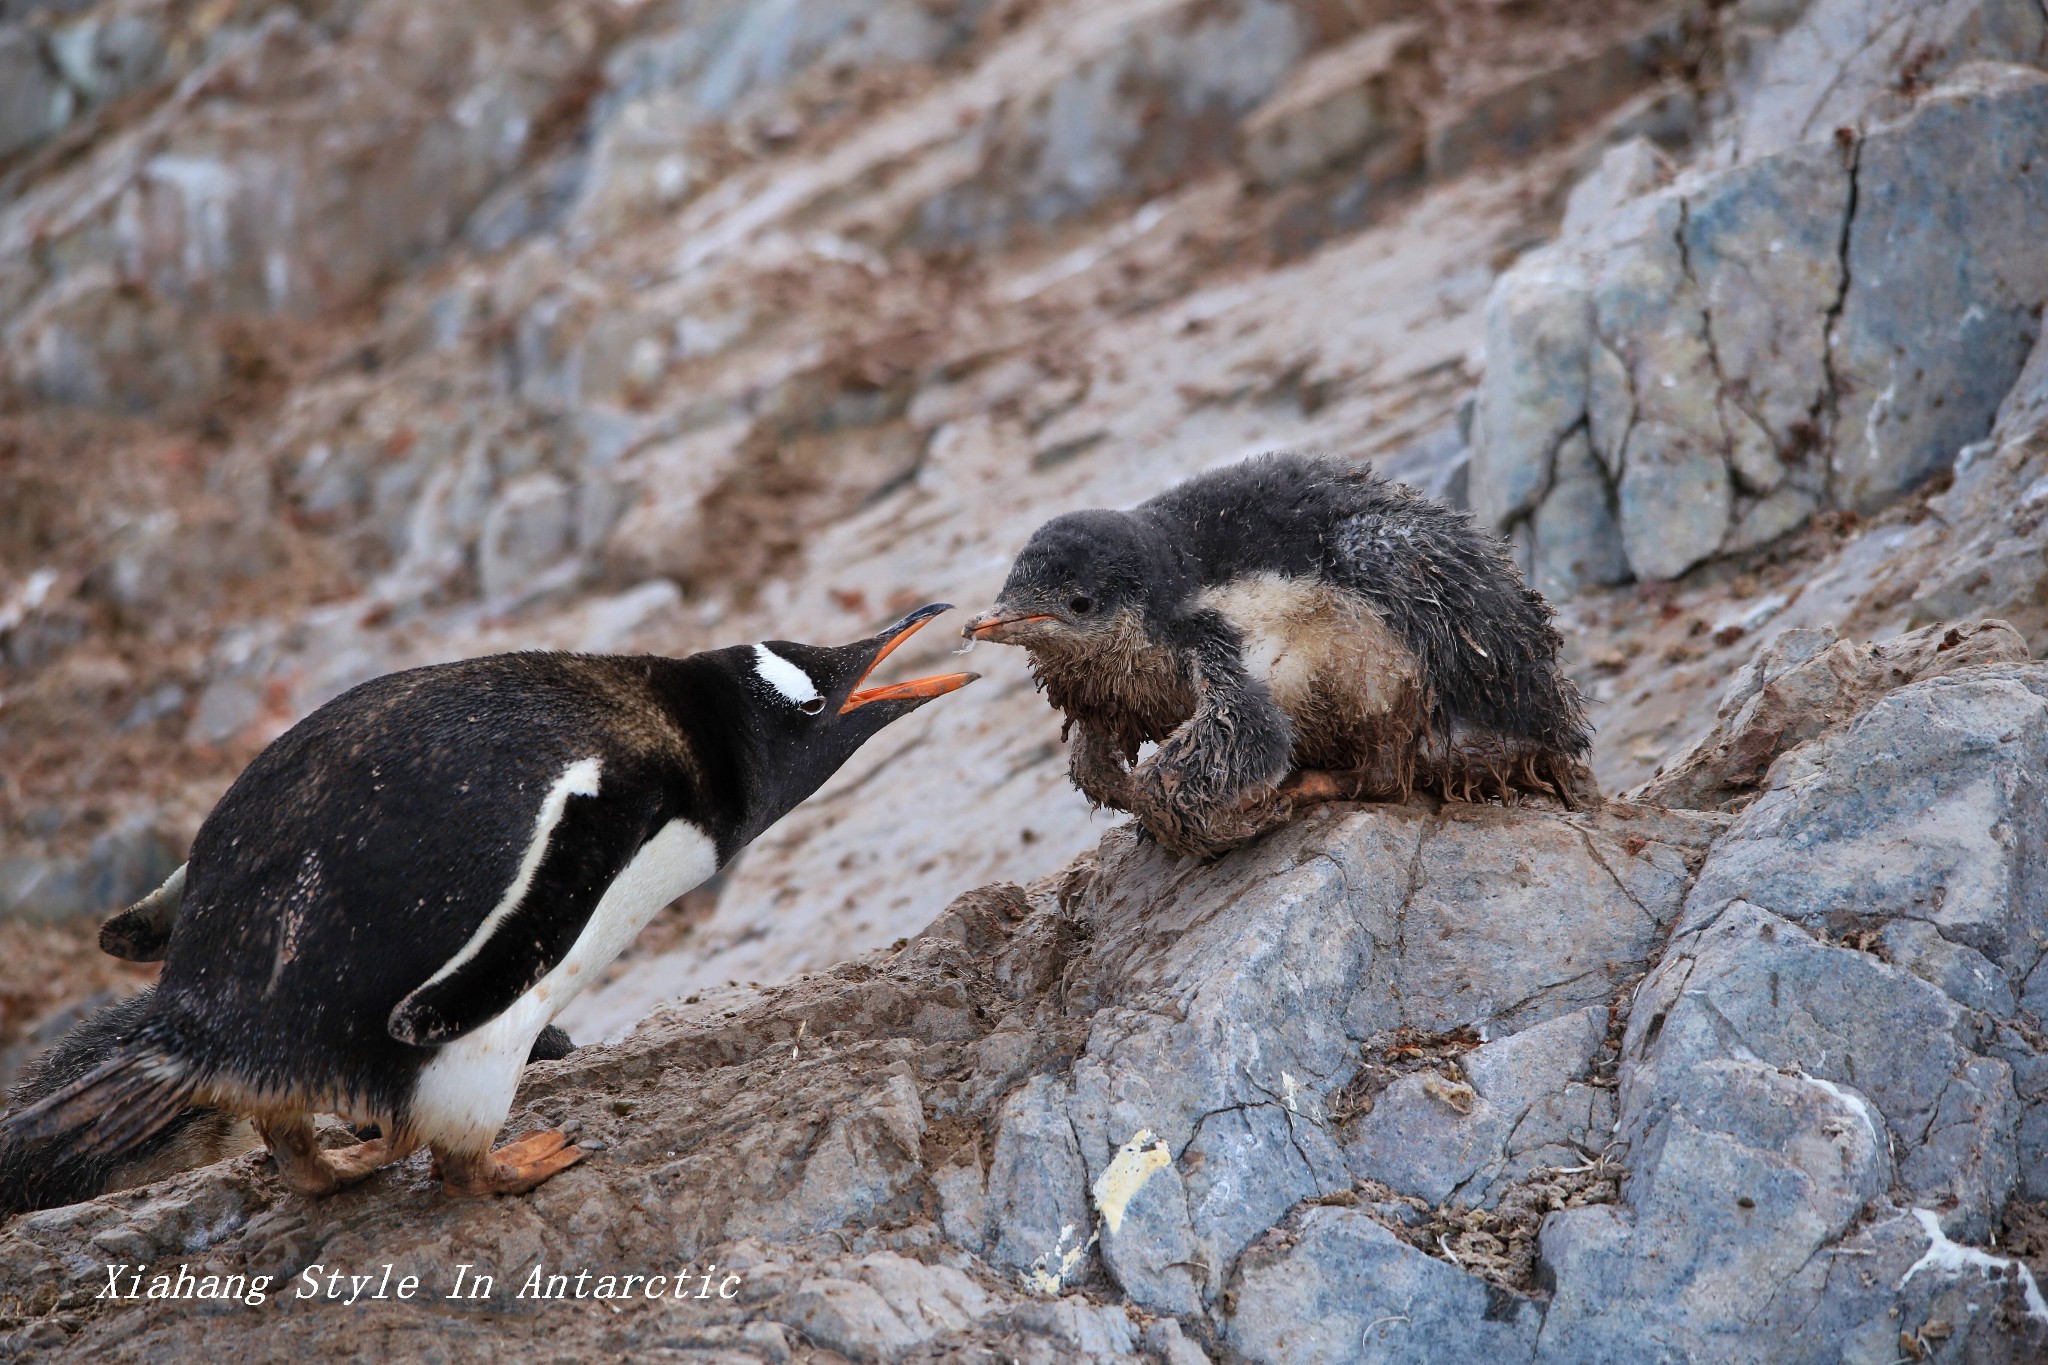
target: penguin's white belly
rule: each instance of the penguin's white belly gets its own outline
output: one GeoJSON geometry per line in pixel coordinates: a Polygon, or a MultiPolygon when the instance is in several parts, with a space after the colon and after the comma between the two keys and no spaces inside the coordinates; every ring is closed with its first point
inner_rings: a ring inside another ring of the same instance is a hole
{"type": "Polygon", "coordinates": [[[484,1025],[441,1047],[417,1076],[410,1107],[410,1126],[427,1142],[470,1153],[489,1149],[505,1121],[520,1075],[536,1037],[606,964],[624,950],[659,910],[712,875],[717,867],[715,842],[701,830],[684,820],[675,820],[644,845],[607,889],[565,958],[534,987],[484,1025]]]}
{"type": "Polygon", "coordinates": [[[1206,590],[1200,604],[1218,611],[1243,637],[1243,661],[1248,672],[1266,684],[1277,705],[1294,716],[1341,694],[1341,709],[1367,719],[1406,705],[1421,674],[1416,658],[1376,613],[1355,595],[1314,580],[1259,574],[1206,590]]]}

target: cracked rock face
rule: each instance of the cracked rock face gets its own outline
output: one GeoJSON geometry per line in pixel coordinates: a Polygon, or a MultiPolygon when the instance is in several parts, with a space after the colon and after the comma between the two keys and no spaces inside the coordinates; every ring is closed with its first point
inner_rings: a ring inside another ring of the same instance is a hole
{"type": "MultiPolygon", "coordinates": [[[[481,1343],[514,1321],[564,1353],[647,1352],[691,1360],[1018,1360],[1339,1362],[1375,1360],[1636,1361],[1674,1350],[1697,1360],[1892,1361],[1905,1333],[1927,1359],[2022,1361],[2048,1350],[2048,1309],[2027,1269],[1989,1246],[2016,1201],[2048,1194],[2048,1052],[2035,1025],[2048,1001],[2048,666],[1993,658],[1877,688],[1781,754],[1740,816],[1615,802],[1591,814],[1524,807],[1329,806],[1212,865],[1177,860],[1124,826],[1054,878],[970,892],[911,942],[763,992],[738,990],[663,1010],[627,1039],[531,1069],[511,1127],[578,1120],[605,1150],[523,1199],[458,1203],[435,1194],[418,1159],[318,1205],[284,1195],[258,1155],[12,1223],[0,1235],[6,1342],[66,1358],[139,1358],[243,1344],[314,1353],[337,1332],[403,1356],[446,1333],[481,1343]],[[380,1270],[385,1262],[435,1288],[432,1308],[274,1296],[265,1308],[99,1302],[107,1262],[273,1276],[289,1290],[309,1267],[380,1270]],[[626,1298],[592,1311],[516,1297],[531,1273],[670,1274],[683,1263],[738,1277],[728,1298],[626,1298]],[[496,1278],[490,1299],[442,1300],[458,1263],[496,1278]]],[[[1830,652],[1793,638],[1730,693],[1737,708],[1795,656],[1808,668],[1830,652]]],[[[1858,657],[1918,659],[1912,639],[1858,657]]]]}
{"type": "MultiPolygon", "coordinates": [[[[2032,226],[2048,208],[2048,166],[2035,156],[2048,126],[2048,77],[2030,66],[1935,61],[1932,55],[1912,66],[1913,100],[1871,98],[1808,134],[1762,138],[1730,165],[1706,159],[1672,183],[1569,223],[1566,239],[1535,253],[1500,279],[1488,307],[1487,369],[1478,398],[1472,498],[1484,521],[1516,538],[1537,581],[1556,595],[1619,581],[1673,579],[1703,561],[1768,544],[1828,507],[1867,514],[1953,465],[1963,448],[1986,438],[2037,337],[2048,275],[2032,226]]],[[[1955,50],[2038,63],[2040,35],[1968,46],[1960,19],[1943,30],[1955,50]]],[[[1731,114],[1740,129],[1811,121],[1779,109],[1782,81],[1731,114]]],[[[1842,5],[1815,5],[1775,49],[1792,54],[1842,20],[1842,5]]],[[[1878,24],[1887,61],[1903,63],[1918,21],[1878,24]]]]}

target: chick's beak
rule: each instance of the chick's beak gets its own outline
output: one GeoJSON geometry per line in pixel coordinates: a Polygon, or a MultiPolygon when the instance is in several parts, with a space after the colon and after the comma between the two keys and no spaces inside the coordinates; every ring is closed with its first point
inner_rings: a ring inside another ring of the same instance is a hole
{"type": "Polygon", "coordinates": [[[1033,622],[1057,619],[1051,615],[1043,613],[1034,614],[1012,611],[999,603],[970,619],[962,628],[963,637],[1006,644],[1015,627],[1033,622]]]}
{"type": "Polygon", "coordinates": [[[905,641],[933,619],[951,608],[951,604],[931,604],[912,613],[883,634],[880,646],[840,710],[842,715],[874,702],[894,700],[927,700],[956,690],[977,679],[980,675],[970,672],[939,675],[865,689],[859,688],[882,662],[905,641]]]}

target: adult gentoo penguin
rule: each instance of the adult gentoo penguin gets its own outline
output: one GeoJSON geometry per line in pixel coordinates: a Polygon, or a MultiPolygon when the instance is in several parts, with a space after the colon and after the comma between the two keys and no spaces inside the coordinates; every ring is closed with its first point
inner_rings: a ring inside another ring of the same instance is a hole
{"type": "MultiPolygon", "coordinates": [[[[228,1158],[262,1144],[249,1120],[219,1109],[192,1103],[139,1144],[120,1154],[74,1152],[60,1138],[26,1142],[0,1127],[0,1217],[79,1202],[228,1158]]],[[[23,1108],[86,1075],[118,1055],[154,1010],[155,984],[133,995],[101,1007],[80,1019],[26,1065],[5,1096],[12,1108],[23,1108]]],[[[114,956],[142,962],[163,961],[181,900],[186,871],[182,865],[162,887],[102,925],[100,945],[114,956]]],[[[552,1023],[541,1031],[530,1047],[527,1062],[560,1060],[575,1050],[572,1039],[552,1023]]]]}
{"type": "Polygon", "coordinates": [[[1037,529],[1016,560],[996,604],[967,623],[963,635],[1022,646],[1050,703],[1065,714],[1072,780],[1095,804],[1131,811],[1159,841],[1180,852],[1212,856],[1284,818],[1297,801],[1327,797],[1402,798],[1416,788],[1464,798],[1544,790],[1575,804],[1598,798],[1583,760],[1591,742],[1581,696],[1561,670],[1551,608],[1524,583],[1502,545],[1457,512],[1355,464],[1294,454],[1267,454],[1194,478],[1129,511],[1088,510],[1061,515],[1037,529]],[[1138,763],[1142,743],[1160,747],[1138,763]]]}
{"type": "Polygon", "coordinates": [[[208,816],[195,838],[154,1003],[115,1058],[6,1120],[14,1140],[59,1139],[76,1160],[130,1152],[194,1103],[251,1116],[291,1189],[321,1196],[426,1144],[450,1193],[519,1193],[583,1156],[562,1132],[535,1133],[492,1151],[534,1038],[660,908],[705,879],[835,772],[867,738],[922,704],[974,680],[967,672],[864,687],[875,666],[946,606],[931,605],[868,640],[833,648],[775,641],[676,658],[517,653],[411,670],[365,683],[313,712],[258,755],[208,816]],[[322,1152],[309,1117],[322,1111],[380,1125],[379,1139],[322,1152]]]}

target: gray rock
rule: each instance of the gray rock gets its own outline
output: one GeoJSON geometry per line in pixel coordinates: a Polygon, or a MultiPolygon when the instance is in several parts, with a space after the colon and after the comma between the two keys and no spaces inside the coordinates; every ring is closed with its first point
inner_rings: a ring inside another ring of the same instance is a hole
{"type": "Polygon", "coordinates": [[[2016,1007],[2015,996],[2004,974],[1983,954],[1965,945],[1950,942],[1932,925],[1920,920],[1896,919],[1883,926],[1881,942],[1890,960],[1928,981],[1959,1004],[2003,1018],[2011,1017],[2016,1007]]]}
{"type": "Polygon", "coordinates": [[[138,810],[94,836],[82,854],[19,852],[0,860],[0,916],[51,919],[104,914],[126,906],[160,885],[182,861],[180,850],[154,813],[138,810]]]}
{"type": "Polygon", "coordinates": [[[1382,176],[1421,159],[1421,114],[1416,101],[1427,75],[1428,43],[1421,23],[1407,21],[1373,27],[1354,39],[1303,62],[1280,91],[1247,118],[1241,131],[1241,158],[1253,183],[1269,188],[1316,175],[1343,163],[1375,161],[1382,176]]]}
{"type": "Polygon", "coordinates": [[[1462,102],[1447,116],[1434,121],[1428,137],[1427,162],[1432,177],[1448,177],[1485,162],[1524,155],[1656,81],[1682,49],[1688,23],[1698,11],[1690,3],[1675,3],[1664,8],[1640,27],[1536,71],[1513,74],[1462,102]]]}
{"type": "Polygon", "coordinates": [[[1948,1201],[1944,1221],[1952,1234],[1980,1241],[1987,1235],[2011,1188],[2013,1107],[2009,1067],[1972,1056],[1969,1020],[1954,1002],[1914,975],[1853,950],[1822,945],[1787,921],[1739,901],[1696,935],[1688,935],[1644,985],[1632,1016],[1624,1053],[1631,1063],[1622,1090],[1622,1135],[1632,1143],[1632,1160],[1653,1165],[1667,1115],[1691,1075],[1717,1059],[1737,1059],[1795,1071],[1866,1101],[1874,1122],[1887,1123],[1901,1156],[1899,1177],[1906,1199],[1932,1207],[1948,1201]],[[1973,1131],[1956,1136],[1972,1153],[1944,1152],[1930,1162],[1914,1156],[1937,1132],[1962,1124],[1973,1131]],[[1963,1076],[1977,1100],[1953,1093],[1963,1076]],[[1979,1165],[1988,1173],[1981,1182],[1966,1172],[1979,1165]],[[1896,1046],[1902,1036],[1917,1040],[1910,1051],[1896,1046]]]}
{"type": "Polygon", "coordinates": [[[1585,587],[1614,585],[1630,578],[1630,567],[1612,500],[1613,495],[1601,466],[1595,460],[1586,430],[1579,428],[1561,442],[1554,457],[1552,483],[1532,516],[1534,587],[1557,600],[1572,597],[1585,587]]]}
{"type": "Polygon", "coordinates": [[[1910,119],[1875,131],[1863,141],[1857,165],[1857,206],[1848,244],[1849,286],[1844,296],[1831,359],[1840,393],[1833,461],[1839,499],[1864,511],[1948,465],[1962,446],[1986,437],[2003,398],[2018,378],[2038,334],[2040,308],[2048,296],[2048,266],[2032,248],[2033,229],[2048,212],[2048,166],[2035,165],[2034,154],[2048,136],[2048,75],[2016,68],[1989,68],[1970,72],[1918,102],[1910,119]]]}
{"type": "MultiPolygon", "coordinates": [[[[1479,392],[1471,496],[1482,521],[1506,533],[1537,515],[1560,543],[1604,543],[1590,477],[1605,476],[1630,574],[1669,579],[1707,559],[1767,545],[1828,504],[1866,512],[1924,481],[1989,432],[2034,343],[2048,280],[2025,225],[2042,217],[2048,175],[2029,159],[2048,120],[2048,75],[2016,67],[1962,68],[1947,83],[1845,145],[1826,139],[1786,146],[1735,166],[1697,171],[1645,194],[1608,193],[1606,211],[1583,207],[1566,238],[1503,275],[1487,307],[1487,367],[1479,392]],[[1560,443],[1583,422],[1598,466],[1559,463],[1560,443]]],[[[1989,556],[2005,573],[2015,602],[2037,578],[2034,559],[2018,546],[1989,556]]],[[[1921,619],[1967,604],[1969,578],[1933,586],[1921,619]]],[[[1544,575],[1553,592],[1572,589],[1570,563],[1544,575]]],[[[1570,557],[1602,568],[1580,583],[1613,581],[1599,555],[1570,557]]],[[[1544,525],[1528,535],[1542,572],[1544,525]]]]}
{"type": "Polygon", "coordinates": [[[1666,423],[1639,419],[1633,430],[1617,499],[1622,544],[1630,566],[1638,576],[1653,580],[1673,578],[1712,555],[1728,533],[1732,510],[1732,484],[1725,458],[1681,429],[1666,423]]]}
{"type": "Polygon", "coordinates": [[[72,94],[43,52],[35,34],[21,25],[0,24],[0,157],[6,157],[38,143],[64,125],[74,108],[72,94]]]}
{"type": "Polygon", "coordinates": [[[1142,1336],[1142,1343],[1146,1350],[1158,1357],[1163,1365],[1211,1365],[1210,1357],[1202,1348],[1183,1334],[1178,1322],[1171,1318],[1158,1318],[1146,1326],[1142,1336]]]}
{"type": "Polygon", "coordinates": [[[1184,1180],[1188,1219],[1199,1248],[1198,1262],[1206,1268],[1202,1290],[1211,1299],[1222,1288],[1223,1272],[1242,1250],[1300,1201],[1343,1186],[1343,1181],[1313,1170],[1294,1137],[1298,1126],[1280,1105],[1254,1105],[1206,1117],[1180,1157],[1188,1171],[1184,1180]]]}
{"type": "Polygon", "coordinates": [[[1139,1334],[1129,1314],[1119,1305],[1094,1305],[1075,1295],[1050,1302],[1031,1302],[1008,1308],[997,1321],[1005,1327],[1037,1339],[1024,1344],[1041,1348],[1019,1355],[1037,1365],[1054,1365],[1071,1360],[1078,1365],[1133,1365],[1139,1334]]]}
{"type": "Polygon", "coordinates": [[[2019,438],[2048,424],[2048,346],[2037,340],[2019,376],[2001,403],[1994,425],[1993,442],[1998,445],[2019,438]]]}
{"type": "Polygon", "coordinates": [[[1585,420],[1593,330],[1589,286],[1582,267],[1568,257],[1547,253],[1500,278],[1486,303],[1486,375],[1479,389],[1475,418],[1470,492],[1475,513],[1482,524],[1503,530],[1536,508],[1552,482],[1555,452],[1567,435],[1585,420]]]}
{"type": "Polygon", "coordinates": [[[1350,1127],[1344,1147],[1353,1174],[1438,1205],[1475,1180],[1482,1188],[1494,1184],[1507,1167],[1509,1142],[1538,1102],[1563,1096],[1569,1082],[1583,1077],[1606,1032],[1606,1010],[1594,1008],[1571,1013],[1474,1050],[1463,1058],[1463,1079],[1469,1082],[1469,1099],[1445,1090],[1443,1079],[1430,1071],[1401,1077],[1376,1099],[1373,1109],[1350,1127]]]}
{"type": "Polygon", "coordinates": [[[2027,996],[2025,983],[2048,929],[2048,881],[2039,862],[2048,826],[2041,765],[2048,756],[2048,674],[2032,665],[1993,665],[1927,680],[1884,696],[1835,740],[1814,772],[1785,773],[1718,843],[1689,897],[1683,930],[1702,928],[1738,898],[1812,929],[1842,932],[1903,917],[1927,922],[1945,938],[1981,953],[2004,973],[2028,1010],[2048,1001],[2027,996]]]}
{"type": "Polygon", "coordinates": [[[1246,1253],[1232,1286],[1238,1306],[1227,1327],[1226,1340],[1247,1359],[1266,1365],[1347,1365],[1351,1362],[1434,1362],[1475,1357],[1497,1362],[1531,1361],[1545,1316],[1538,1301],[1496,1287],[1415,1250],[1359,1209],[1309,1208],[1297,1227],[1274,1236],[1246,1253]]]}
{"type": "Polygon", "coordinates": [[[2048,22],[2031,0],[1811,0],[1775,39],[1753,80],[1742,90],[1732,122],[1741,155],[1754,157],[1832,135],[1839,126],[1858,131],[1909,106],[1916,88],[1939,81],[1960,65],[1973,61],[2005,61],[2039,64],[2048,53],[2048,22]],[[1815,72],[1829,72],[1828,80],[1815,80],[1815,72]]]}
{"type": "MultiPolygon", "coordinates": [[[[1852,186],[1838,148],[1823,144],[1790,148],[1764,164],[1732,170],[1687,197],[1683,221],[1685,266],[1695,285],[1718,391],[1711,394],[1733,470],[1751,493],[1769,492],[1802,462],[1803,447],[1810,444],[1816,402],[1829,383],[1825,331],[1829,311],[1838,303],[1843,285],[1841,241],[1852,186]]],[[[1639,372],[1637,382],[1662,384],[1662,378],[1639,372]]]]}
{"type": "Polygon", "coordinates": [[[922,245],[997,244],[1121,198],[1154,193],[1224,159],[1232,149],[1228,139],[1218,137],[1272,95],[1310,46],[1321,21],[1313,6],[1278,0],[1250,0],[1224,9],[1178,0],[1121,20],[1095,33],[1095,49],[1074,64],[1053,69],[1044,88],[1005,107],[976,136],[972,168],[964,178],[921,203],[911,236],[922,245]]]}
{"type": "Polygon", "coordinates": [[[1756,1061],[1714,1060],[1687,1069],[1662,1120],[1655,1150],[1634,1152],[1627,1207],[1599,1206],[1557,1213],[1543,1227],[1542,1254],[1556,1285],[1536,1359],[1587,1364],[1644,1359],[1652,1344],[1681,1358],[1777,1361],[1837,1359],[1823,1350],[1792,1354],[1773,1314],[1779,1296],[1796,1310],[1814,1302],[1814,1269],[1824,1278],[1830,1268],[1821,1250],[1845,1234],[1887,1188],[1891,1173],[1883,1131],[1863,1100],[1847,1090],[1756,1061]]]}
{"type": "Polygon", "coordinates": [[[1674,173],[1670,160],[1645,137],[1633,137],[1605,150],[1597,167],[1574,186],[1567,200],[1559,236],[1569,238],[1593,231],[1627,204],[1648,191],[1669,183],[1674,173]]]}
{"type": "Polygon", "coordinates": [[[851,1267],[847,1277],[819,1277],[802,1283],[789,1298],[790,1322],[819,1345],[859,1362],[894,1361],[936,1338],[960,1331],[989,1312],[993,1305],[990,1296],[959,1270],[948,1266],[928,1266],[891,1252],[869,1254],[851,1267]]]}
{"type": "MultiPolygon", "coordinates": [[[[1205,1283],[1191,1219],[1189,1191],[1164,1141],[1142,1130],[1120,1148],[1090,1188],[1100,1220],[1100,1243],[1105,1266],[1133,1301],[1154,1311],[1193,1315],[1201,1310],[1205,1283]]],[[[1274,1165],[1270,1151],[1252,1168],[1264,1172],[1274,1165]]],[[[1295,1201],[1291,1198],[1280,1206],[1282,1211],[1295,1201]]]]}
{"type": "Polygon", "coordinates": [[[516,479],[500,492],[484,519],[477,546],[478,578],[487,600],[508,599],[546,570],[560,564],[575,545],[576,493],[564,479],[543,471],[516,479]]]}
{"type": "Polygon", "coordinates": [[[1054,1293],[1086,1276],[1093,1223],[1087,1201],[1087,1177],[1072,1124],[1062,1100],[1064,1086],[1048,1077],[1035,1077],[1008,1100],[999,1115],[987,1187],[988,1215],[993,1231],[990,1260],[1024,1274],[1034,1286],[1054,1293]]]}
{"type": "Polygon", "coordinates": [[[1978,543],[1945,565],[1943,571],[1921,586],[1910,600],[1911,619],[1917,622],[1953,619],[1989,609],[1998,610],[2008,604],[2023,605],[2041,602],[2043,585],[2048,583],[2048,552],[2037,539],[2009,536],[1978,543]]]}
{"type": "Polygon", "coordinates": [[[48,31],[49,57],[84,105],[100,105],[140,88],[157,78],[166,64],[167,48],[159,17],[145,12],[86,19],[48,31]]]}
{"type": "Polygon", "coordinates": [[[794,1240],[829,1228],[876,1223],[897,1212],[921,1182],[922,1137],[926,1123],[918,1087],[911,1076],[896,1071],[835,1113],[816,1144],[805,1154],[801,1176],[781,1198],[728,1227],[731,1233],[794,1240]]]}
{"type": "Polygon", "coordinates": [[[224,359],[209,328],[197,325],[169,296],[98,269],[84,269],[47,291],[0,330],[0,368],[21,391],[42,401],[118,412],[183,411],[215,392],[224,375],[224,359]]]}
{"type": "Polygon", "coordinates": [[[1496,1033],[1514,1032],[1608,999],[1621,980],[1654,949],[1688,880],[1687,857],[1717,833],[1718,821],[1611,805],[1595,817],[1517,817],[1516,857],[1504,862],[1494,855],[1504,813],[1484,807],[1450,808],[1423,833],[1414,863],[1414,887],[1395,921],[1375,925],[1375,941],[1400,943],[1401,953],[1376,956],[1346,1016],[1357,1036],[1366,1037],[1404,1027],[1428,1033],[1474,1024],[1496,1033]]]}
{"type": "MultiPolygon", "coordinates": [[[[49,401],[130,411],[201,404],[227,380],[207,320],[224,316],[317,317],[361,301],[398,271],[451,240],[472,208],[519,166],[537,122],[571,86],[587,79],[598,34],[590,27],[492,9],[487,23],[452,6],[423,13],[402,5],[372,4],[330,28],[288,7],[267,9],[251,21],[210,26],[209,40],[165,42],[166,61],[198,60],[176,90],[41,179],[32,194],[0,211],[0,297],[7,299],[7,367],[15,383],[49,401]]],[[[108,14],[85,54],[82,30],[65,30],[69,65],[89,66],[95,98],[148,79],[155,68],[151,33],[108,14]]],[[[30,66],[10,55],[0,79],[1,126],[44,99],[30,66]]],[[[47,65],[58,105],[75,98],[47,65]]],[[[22,33],[9,26],[4,46],[12,55],[22,33]]],[[[44,130],[63,120],[45,112],[44,130]]]]}
{"type": "MultiPolygon", "coordinates": [[[[997,1262],[1034,1274],[1064,1263],[1084,1269],[1092,1198],[1107,1270],[1136,1302],[1183,1314],[1215,1298],[1240,1251],[1301,1200],[1344,1191],[1353,1177],[1326,1117],[1325,1098],[1352,1075],[1358,1040],[1405,1027],[1432,1033],[1472,1022],[1505,1034],[1562,1019],[1555,1029],[1499,1044],[1505,1058],[1560,1038],[1585,1047],[1591,1013],[1650,952],[1682,899],[1688,865],[1720,821],[1616,808],[1586,817],[1465,807],[1431,820],[1413,808],[1374,808],[1314,815],[1206,872],[1120,830],[1104,841],[1100,871],[1071,907],[1092,933],[1091,970],[1068,989],[1099,1012],[1085,1054],[1074,1062],[1072,1096],[1042,1077],[1011,1096],[999,1121],[987,1202],[997,1262]],[[1517,855],[1503,863],[1497,840],[1513,828],[1517,855]],[[1119,1227],[1109,1227],[1105,1194],[1118,1196],[1119,1227]],[[1131,1143],[1156,1156],[1133,1171],[1131,1143]]],[[[1528,1055],[1535,1078],[1489,1080],[1512,1117],[1493,1145],[1455,1179],[1511,1177],[1547,1139],[1510,1144],[1514,1122],[1567,1080],[1568,1064],[1545,1067],[1528,1055]]]]}
{"type": "Polygon", "coordinates": [[[1712,728],[1664,764],[1663,770],[1631,794],[1634,799],[1660,805],[1729,810],[1745,804],[1760,791],[1773,764],[1805,742],[1854,717],[1878,697],[1910,683],[1986,664],[2025,661],[2029,653],[2026,641],[2003,621],[1965,621],[1952,626],[1939,623],[1875,645],[1838,639],[1832,631],[1801,627],[1778,634],[1743,666],[1721,699],[1712,728]]]}

